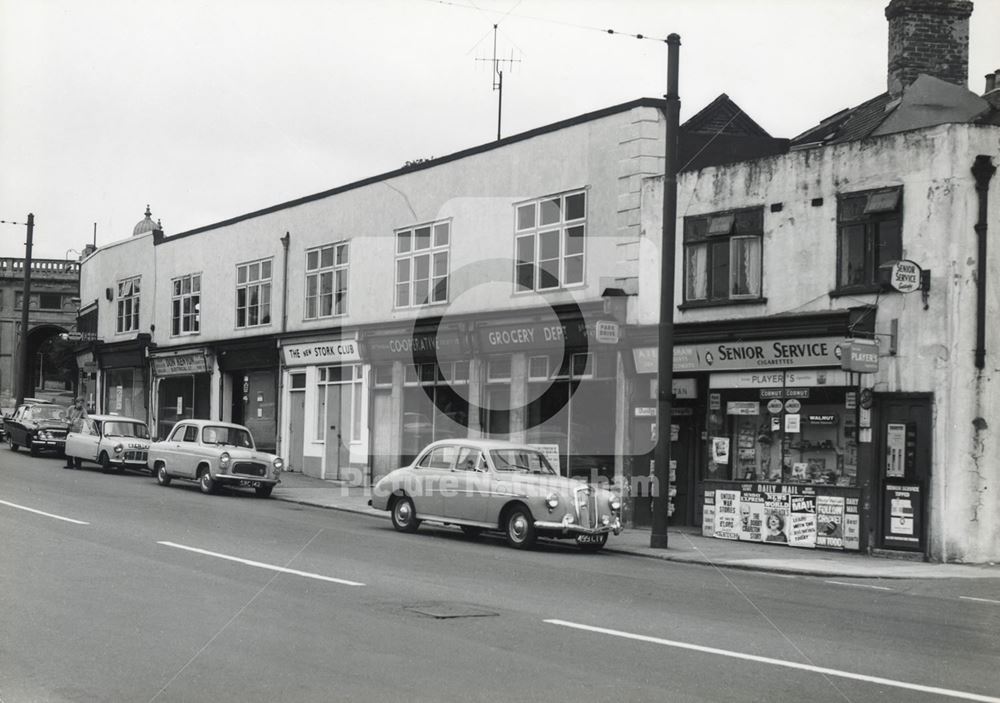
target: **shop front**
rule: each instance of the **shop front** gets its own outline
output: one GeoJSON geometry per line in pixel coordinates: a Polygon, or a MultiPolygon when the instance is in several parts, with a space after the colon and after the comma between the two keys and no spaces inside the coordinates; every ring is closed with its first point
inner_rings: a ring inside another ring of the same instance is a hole
{"type": "Polygon", "coordinates": [[[364,484],[368,459],[369,433],[366,381],[359,342],[355,337],[319,337],[308,341],[282,341],[280,349],[283,366],[283,408],[283,450],[291,470],[320,478],[345,481],[353,485],[364,484]]]}
{"type": "Polygon", "coordinates": [[[221,405],[223,416],[250,429],[258,448],[270,452],[276,452],[277,439],[278,346],[275,335],[263,338],[228,342],[215,345],[214,350],[222,376],[221,405]]]}
{"type": "MultiPolygon", "coordinates": [[[[148,418],[149,379],[146,355],[149,348],[149,335],[139,334],[135,339],[123,342],[105,343],[96,342],[94,353],[99,371],[100,403],[96,410],[103,413],[112,413],[144,420],[148,418]]],[[[89,390],[85,390],[86,396],[90,395],[89,390]]]]}
{"type": "Polygon", "coordinates": [[[152,427],[155,439],[165,438],[176,422],[182,419],[211,419],[212,381],[214,357],[207,348],[155,352],[150,355],[154,380],[156,414],[152,427]]]}
{"type": "Polygon", "coordinates": [[[411,461],[426,444],[439,439],[469,436],[470,426],[478,427],[478,417],[470,417],[470,378],[472,353],[467,342],[466,328],[460,323],[440,323],[436,320],[420,321],[407,327],[373,330],[365,335],[364,344],[372,369],[371,413],[373,433],[371,461],[372,481],[376,480],[390,471],[411,461]]]}
{"type": "MultiPolygon", "coordinates": [[[[701,525],[703,535],[717,538],[811,548],[858,550],[866,547],[870,507],[874,418],[870,409],[862,407],[862,375],[843,370],[842,353],[846,339],[838,334],[808,337],[774,336],[765,339],[678,344],[674,348],[675,397],[671,452],[671,501],[676,513],[686,506],[690,514],[674,524],[701,525]],[[691,413],[696,447],[683,446],[687,412],[691,413]],[[689,501],[680,500],[679,488],[692,488],[689,501]],[[675,381],[693,380],[690,387],[679,389],[675,381]]],[[[633,348],[638,382],[655,371],[656,347],[633,348]]]]}
{"type": "Polygon", "coordinates": [[[499,320],[477,325],[474,334],[483,373],[481,428],[487,436],[520,440],[546,448],[561,474],[597,481],[612,481],[615,475],[617,364],[617,346],[596,341],[596,318],[590,321],[577,309],[571,311],[553,310],[535,319],[499,320]]]}

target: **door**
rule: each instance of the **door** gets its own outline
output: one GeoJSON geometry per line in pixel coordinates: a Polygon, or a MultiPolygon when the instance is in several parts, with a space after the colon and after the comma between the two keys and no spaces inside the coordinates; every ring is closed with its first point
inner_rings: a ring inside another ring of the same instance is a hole
{"type": "Polygon", "coordinates": [[[876,531],[877,546],[884,549],[901,550],[927,553],[927,508],[930,504],[932,445],[932,396],[924,394],[884,394],[876,397],[876,402],[872,410],[873,424],[876,429],[876,455],[873,484],[876,490],[873,515],[876,531]]]}
{"type": "Polygon", "coordinates": [[[232,373],[232,422],[246,426],[250,430],[256,445],[261,451],[274,452],[276,447],[276,379],[274,370],[259,370],[255,371],[237,371],[232,373]]]}
{"type": "Polygon", "coordinates": [[[672,439],[670,452],[671,464],[670,478],[672,497],[673,513],[668,520],[669,526],[686,526],[694,524],[695,482],[694,472],[695,466],[694,456],[695,434],[691,415],[674,415],[672,424],[676,429],[676,435],[672,427],[672,439]]]}
{"type": "Polygon", "coordinates": [[[324,478],[342,480],[342,470],[348,466],[350,457],[349,448],[351,425],[351,385],[330,384],[326,386],[327,395],[326,400],[327,426],[325,440],[325,453],[324,478]]]}
{"type": "Polygon", "coordinates": [[[383,476],[400,466],[398,455],[390,452],[392,427],[398,420],[393,412],[391,391],[377,390],[372,395],[372,439],[371,443],[373,476],[372,483],[376,482],[383,476]]]}
{"type": "Polygon", "coordinates": [[[305,436],[305,405],[304,376],[301,390],[296,388],[297,382],[296,377],[300,374],[294,374],[292,378],[293,389],[290,394],[290,405],[289,410],[290,414],[288,459],[290,470],[302,471],[305,436]]]}

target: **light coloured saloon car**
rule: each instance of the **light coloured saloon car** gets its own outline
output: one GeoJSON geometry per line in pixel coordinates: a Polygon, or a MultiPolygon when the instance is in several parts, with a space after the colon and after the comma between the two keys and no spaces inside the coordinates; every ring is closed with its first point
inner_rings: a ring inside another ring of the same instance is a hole
{"type": "Polygon", "coordinates": [[[144,421],[115,415],[90,415],[74,422],[71,426],[66,438],[65,451],[66,456],[72,459],[74,466],[79,470],[85,461],[99,464],[104,472],[115,470],[121,472],[127,469],[147,471],[147,455],[150,444],[148,428],[144,421]]]}
{"type": "Polygon", "coordinates": [[[424,520],[458,526],[470,537],[486,530],[503,532],[510,547],[529,549],[539,537],[574,539],[584,551],[598,551],[605,545],[609,535],[621,533],[620,498],[610,491],[575,479],[559,476],[541,451],[530,446],[492,440],[452,439],[431,443],[419,453],[413,463],[390,473],[377,482],[373,489],[372,507],[390,512],[393,525],[399,531],[413,533],[424,520]]]}
{"type": "Polygon", "coordinates": [[[284,467],[283,458],[257,450],[251,432],[245,426],[217,421],[191,419],[177,422],[164,440],[150,444],[148,464],[160,485],[167,486],[174,479],[197,481],[203,493],[215,493],[220,486],[253,488],[259,497],[268,497],[280,480],[279,476],[284,467]]]}

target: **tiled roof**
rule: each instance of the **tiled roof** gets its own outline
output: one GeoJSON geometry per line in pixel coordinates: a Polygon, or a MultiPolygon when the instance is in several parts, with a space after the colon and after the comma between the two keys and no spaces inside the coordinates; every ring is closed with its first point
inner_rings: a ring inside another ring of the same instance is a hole
{"type": "Polygon", "coordinates": [[[892,111],[898,103],[894,102],[888,93],[884,93],[854,108],[846,109],[827,118],[818,125],[797,136],[792,139],[792,147],[818,143],[827,144],[846,142],[864,138],[870,135],[892,111]]]}

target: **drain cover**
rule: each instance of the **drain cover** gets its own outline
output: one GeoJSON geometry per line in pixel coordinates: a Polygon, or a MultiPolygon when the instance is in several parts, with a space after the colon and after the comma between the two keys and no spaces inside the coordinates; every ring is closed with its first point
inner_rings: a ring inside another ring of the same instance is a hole
{"type": "Polygon", "coordinates": [[[432,603],[425,603],[403,606],[406,610],[437,619],[464,618],[498,616],[498,613],[477,606],[460,603],[436,602],[432,603]]]}

